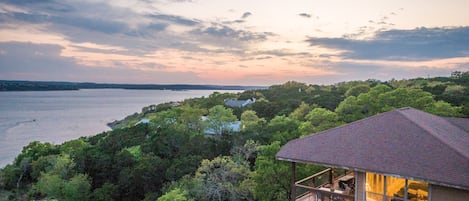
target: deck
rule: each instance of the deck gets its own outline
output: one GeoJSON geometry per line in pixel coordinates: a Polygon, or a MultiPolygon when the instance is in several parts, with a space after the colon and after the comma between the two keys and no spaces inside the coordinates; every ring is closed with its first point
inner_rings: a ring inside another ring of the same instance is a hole
{"type": "Polygon", "coordinates": [[[354,201],[354,176],[352,172],[344,171],[340,173],[334,173],[333,169],[330,168],[325,170],[306,178],[299,181],[295,182],[296,195],[296,201],[354,201]]]}

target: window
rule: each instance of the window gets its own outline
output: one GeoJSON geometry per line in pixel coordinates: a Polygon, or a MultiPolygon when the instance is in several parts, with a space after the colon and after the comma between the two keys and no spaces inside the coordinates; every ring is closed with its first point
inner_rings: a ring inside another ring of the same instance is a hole
{"type": "Polygon", "coordinates": [[[387,176],[386,179],[386,192],[385,197],[386,195],[386,201],[404,201],[405,199],[405,192],[406,180],[402,178],[399,178],[387,176]]]}
{"type": "Polygon", "coordinates": [[[428,183],[411,180],[389,176],[387,176],[371,173],[366,173],[366,200],[369,201],[428,201],[428,183]]]}

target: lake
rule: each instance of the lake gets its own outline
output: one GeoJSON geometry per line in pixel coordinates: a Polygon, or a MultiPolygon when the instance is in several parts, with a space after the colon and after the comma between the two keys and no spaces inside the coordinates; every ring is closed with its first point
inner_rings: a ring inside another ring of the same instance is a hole
{"type": "MultiPolygon", "coordinates": [[[[0,92],[0,168],[13,161],[16,156],[21,152],[22,147],[33,141],[49,142],[55,144],[59,144],[65,141],[78,138],[78,137],[94,135],[111,129],[106,124],[115,120],[119,120],[136,112],[140,112],[143,107],[153,104],[158,104],[173,101],[181,101],[188,98],[207,96],[213,93],[215,90],[195,90],[181,91],[159,90],[135,90],[113,89],[83,89],[76,91],[40,91],[18,92],[0,92]]],[[[241,91],[218,91],[222,93],[227,92],[236,93],[241,91]]]]}

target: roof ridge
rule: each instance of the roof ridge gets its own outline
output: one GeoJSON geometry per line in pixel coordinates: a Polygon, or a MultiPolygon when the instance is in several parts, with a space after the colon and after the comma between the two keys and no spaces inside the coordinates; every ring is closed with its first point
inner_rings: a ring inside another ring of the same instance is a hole
{"type": "Polygon", "coordinates": [[[436,115],[421,111],[411,107],[404,107],[406,108],[402,108],[394,110],[392,111],[396,111],[407,119],[409,120],[415,125],[431,134],[431,136],[438,140],[439,141],[444,144],[452,150],[454,151],[465,158],[469,159],[469,154],[467,154],[463,152],[455,147],[452,146],[453,144],[449,142],[434,130],[423,126],[416,121],[416,119],[412,118],[407,114],[403,111],[410,109],[430,115],[434,118],[436,118],[447,123],[458,130],[464,133],[468,133],[462,129],[458,126],[457,126],[450,122],[446,119],[436,115]]]}
{"type": "Polygon", "coordinates": [[[300,140],[300,139],[309,137],[324,134],[322,133],[327,133],[326,131],[334,130],[339,129],[346,126],[358,124],[358,123],[369,120],[370,119],[378,118],[383,115],[387,113],[390,113],[395,112],[398,110],[404,109],[408,109],[411,107],[407,107],[405,108],[401,108],[388,111],[380,113],[375,114],[371,116],[370,116],[357,120],[341,125],[328,129],[314,133],[309,133],[309,134],[302,137],[297,138],[292,140],[288,142],[300,140]]]}

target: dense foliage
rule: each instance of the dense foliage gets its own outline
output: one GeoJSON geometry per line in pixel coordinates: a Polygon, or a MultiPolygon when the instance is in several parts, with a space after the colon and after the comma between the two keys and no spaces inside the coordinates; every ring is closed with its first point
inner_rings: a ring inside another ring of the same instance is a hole
{"type": "MultiPolygon", "coordinates": [[[[94,200],[98,201],[177,200],[290,200],[290,167],[288,163],[275,160],[275,155],[282,145],[291,140],[396,108],[412,107],[442,116],[468,117],[469,113],[469,73],[455,72],[449,77],[405,80],[382,82],[374,80],[346,82],[328,86],[310,85],[293,81],[260,90],[249,90],[238,94],[214,93],[208,97],[189,99],[177,105],[167,103],[145,108],[141,113],[130,116],[117,129],[90,137],[84,137],[57,145],[46,143],[32,142],[16,157],[15,161],[2,169],[0,173],[0,198],[12,200],[94,200]],[[256,102],[245,107],[227,108],[223,101],[229,98],[245,99],[256,98],[256,102]],[[242,126],[236,131],[226,125],[239,121],[242,126]],[[151,119],[150,123],[134,124],[143,118],[151,119]],[[213,131],[208,136],[207,131],[213,131]]],[[[298,176],[303,177],[322,171],[323,167],[308,165],[298,165],[298,176]]]]}

